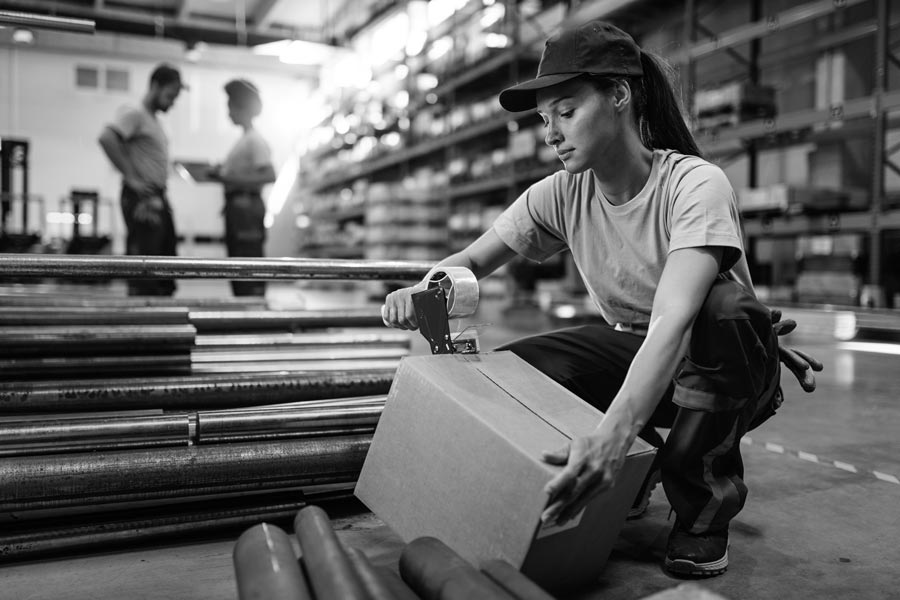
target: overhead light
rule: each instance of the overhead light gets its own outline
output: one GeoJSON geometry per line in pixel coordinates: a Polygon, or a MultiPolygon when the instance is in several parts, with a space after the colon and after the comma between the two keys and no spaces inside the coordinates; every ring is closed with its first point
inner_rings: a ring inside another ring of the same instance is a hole
{"type": "Polygon", "coordinates": [[[35,39],[34,31],[26,28],[17,28],[13,30],[12,37],[12,42],[20,44],[25,44],[29,45],[34,43],[35,39]]]}
{"type": "Polygon", "coordinates": [[[312,65],[320,65],[333,57],[342,50],[330,45],[300,40],[290,40],[286,39],[258,45],[253,47],[253,54],[268,56],[276,56],[285,64],[312,65]]]}

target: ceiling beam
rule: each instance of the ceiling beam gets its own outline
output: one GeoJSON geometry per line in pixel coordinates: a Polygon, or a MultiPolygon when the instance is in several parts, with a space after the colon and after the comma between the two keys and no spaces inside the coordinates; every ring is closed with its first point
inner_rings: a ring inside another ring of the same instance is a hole
{"type": "Polygon", "coordinates": [[[191,9],[192,0],[179,0],[175,7],[176,20],[180,22],[184,22],[189,18],[191,9]]]}
{"type": "Polygon", "coordinates": [[[259,0],[254,11],[250,16],[249,22],[259,28],[267,28],[271,25],[273,8],[278,4],[278,0],[259,0]]]}
{"type": "MultiPolygon", "coordinates": [[[[92,19],[96,22],[97,31],[124,33],[193,41],[201,41],[231,45],[241,45],[234,22],[211,18],[189,16],[180,21],[174,11],[169,14],[123,8],[110,8],[105,6],[101,9],[63,0],[4,0],[2,4],[7,8],[35,14],[47,14],[92,19]]],[[[246,29],[248,44],[252,45],[265,42],[276,41],[288,37],[317,42],[325,41],[319,28],[305,28],[301,30],[270,26],[263,29],[254,25],[246,29]]],[[[180,14],[191,0],[186,0],[178,8],[180,14]]]]}

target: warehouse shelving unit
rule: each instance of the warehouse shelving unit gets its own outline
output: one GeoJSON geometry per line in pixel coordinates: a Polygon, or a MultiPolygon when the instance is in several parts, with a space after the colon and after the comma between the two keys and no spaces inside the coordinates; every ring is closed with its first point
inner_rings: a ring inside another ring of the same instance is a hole
{"type": "MultiPolygon", "coordinates": [[[[686,106],[690,114],[695,84],[704,78],[696,73],[698,61],[724,54],[734,59],[733,72],[757,84],[776,61],[802,61],[861,40],[875,39],[874,86],[866,96],[849,98],[824,108],[796,107],[762,118],[694,133],[707,158],[724,166],[740,158],[747,161],[747,182],[751,188],[757,185],[759,153],[802,143],[842,144],[844,139],[871,140],[873,156],[880,158],[872,174],[866,207],[747,214],[743,221],[751,264],[754,259],[752,241],[767,237],[783,239],[848,233],[864,235],[864,281],[873,306],[891,305],[892,296],[885,293],[884,237],[900,233],[900,204],[894,206],[884,189],[885,168],[900,173],[890,156],[900,149],[886,145],[886,131],[900,123],[900,90],[888,87],[888,68],[900,63],[891,51],[891,41],[900,27],[890,27],[889,0],[813,0],[785,8],[785,3],[755,1],[736,10],[750,10],[750,21],[715,33],[698,22],[703,8],[697,0],[686,0],[681,7],[648,0],[634,0],[606,10],[601,3],[581,3],[560,19],[607,18],[633,32],[638,40],[653,27],[668,28],[681,17],[683,29],[675,34],[681,50],[666,57],[678,67],[686,106]],[[775,57],[761,53],[763,39],[814,21],[821,24],[852,9],[868,10],[873,6],[874,17],[832,27],[799,46],[779,48],[775,57]],[[645,18],[651,7],[656,19],[645,18]]],[[[498,110],[430,137],[406,130],[401,146],[315,175],[308,183],[310,193],[319,196],[346,194],[361,183],[398,184],[422,169],[433,169],[427,194],[432,201],[445,203],[448,223],[444,234],[433,228],[433,254],[408,258],[435,259],[464,246],[488,226],[498,210],[507,205],[531,183],[560,168],[554,156],[540,161],[537,148],[532,158],[502,160],[498,167],[472,177],[448,176],[444,167],[466,161],[485,148],[512,150],[538,122],[534,114],[507,115],[498,110]]],[[[512,46],[442,76],[439,85],[426,96],[411,94],[407,117],[437,106],[456,107],[495,96],[500,89],[534,72],[539,54],[538,37],[524,40],[516,26],[512,46]]],[[[313,217],[321,223],[366,229],[365,194],[354,193],[350,205],[320,211],[313,217]]],[[[369,245],[362,235],[351,246],[333,244],[302,248],[303,253],[322,256],[366,256],[369,245]]],[[[476,15],[480,3],[472,3],[431,33],[430,43],[476,15]]],[[[308,161],[335,155],[334,147],[308,161]]],[[[542,138],[536,136],[536,148],[543,146],[542,138]]],[[[767,285],[762,276],[756,283],[767,285]]]]}
{"type": "Polygon", "coordinates": [[[889,0],[816,0],[766,15],[762,14],[762,1],[752,1],[750,22],[719,33],[703,31],[709,37],[699,40],[693,39],[700,26],[697,20],[697,2],[688,0],[684,7],[685,50],[676,58],[683,64],[683,89],[692,90],[696,79],[696,60],[721,52],[728,53],[747,70],[747,79],[756,84],[760,79],[760,39],[819,18],[829,17],[856,6],[874,5],[875,17],[817,37],[812,45],[789,50],[782,60],[793,60],[800,56],[827,51],[861,39],[875,37],[874,86],[869,95],[845,100],[822,109],[805,109],[747,122],[696,135],[701,148],[710,159],[722,163],[744,155],[748,162],[748,183],[753,188],[757,183],[757,157],[760,150],[801,143],[867,138],[871,140],[874,161],[867,210],[828,210],[806,214],[764,214],[745,218],[744,227],[748,241],[760,237],[787,237],[852,233],[867,235],[866,270],[864,278],[870,304],[876,307],[891,303],[884,293],[885,262],[883,244],[885,233],[900,229],[900,207],[891,206],[885,190],[885,168],[900,173],[900,169],[890,158],[899,147],[885,147],[886,131],[900,120],[891,113],[900,107],[900,90],[888,89],[888,63],[900,64],[891,50],[892,29],[889,17],[889,0]],[[749,57],[734,51],[734,47],[749,44],[749,57]]]}
{"type": "MultiPolygon", "coordinates": [[[[431,218],[431,251],[421,249],[425,241],[418,235],[409,246],[424,251],[425,255],[404,255],[402,251],[391,258],[438,259],[474,238],[498,210],[472,224],[474,214],[460,215],[477,207],[503,207],[513,200],[527,185],[559,168],[558,161],[525,160],[513,158],[510,149],[518,130],[537,127],[538,119],[531,112],[510,116],[502,113],[496,98],[498,91],[520,79],[520,73],[534,73],[541,52],[533,46],[537,38],[525,40],[514,13],[515,1],[503,3],[507,11],[505,25],[511,42],[507,48],[489,50],[486,56],[476,62],[452,64],[442,72],[437,86],[424,92],[410,91],[410,104],[401,117],[413,118],[422,111],[434,110],[448,124],[435,135],[408,128],[399,147],[390,151],[383,151],[357,162],[332,164],[332,169],[309,174],[308,193],[319,199],[343,195],[350,201],[351,195],[356,197],[350,206],[313,212],[309,217],[330,229],[335,222],[365,227],[368,190],[372,185],[399,186],[422,169],[435,169],[427,190],[418,189],[419,197],[427,196],[429,203],[446,207],[440,228],[431,218]],[[460,107],[471,113],[461,122],[451,111],[460,107]],[[469,168],[480,157],[479,173],[471,174],[469,168]],[[495,151],[496,164],[488,165],[486,157],[495,151]]],[[[305,244],[301,252],[323,256],[338,256],[353,253],[376,258],[381,250],[374,244],[364,240],[353,248],[344,248],[339,244],[325,246],[305,244]]],[[[480,14],[481,2],[471,2],[429,33],[429,45],[480,14]]],[[[340,146],[315,153],[306,159],[307,164],[320,165],[344,147],[340,146]]],[[[415,223],[405,219],[411,230],[415,223]]],[[[429,72],[425,65],[420,72],[429,72]]]]}

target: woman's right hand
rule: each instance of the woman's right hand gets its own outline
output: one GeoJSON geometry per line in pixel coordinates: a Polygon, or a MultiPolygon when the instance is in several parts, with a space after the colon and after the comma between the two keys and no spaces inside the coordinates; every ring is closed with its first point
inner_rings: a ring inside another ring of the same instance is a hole
{"type": "Polygon", "coordinates": [[[389,327],[407,330],[416,330],[418,326],[411,294],[426,290],[428,285],[423,282],[410,287],[400,289],[388,294],[381,308],[381,313],[384,324],[389,327]]]}

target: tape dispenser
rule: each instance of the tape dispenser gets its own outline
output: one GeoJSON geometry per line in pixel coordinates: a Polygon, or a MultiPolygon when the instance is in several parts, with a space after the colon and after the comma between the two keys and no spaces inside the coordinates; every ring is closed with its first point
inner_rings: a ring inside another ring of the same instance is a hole
{"type": "Polygon", "coordinates": [[[477,353],[479,349],[477,330],[465,330],[455,336],[451,335],[449,322],[450,318],[460,318],[472,315],[478,306],[479,292],[477,278],[469,269],[462,267],[436,267],[426,276],[427,288],[411,295],[420,332],[429,343],[432,354],[450,354],[455,353],[470,354],[477,353]]]}

